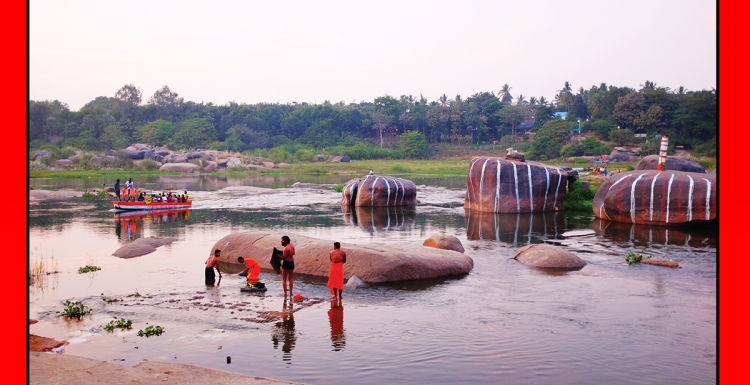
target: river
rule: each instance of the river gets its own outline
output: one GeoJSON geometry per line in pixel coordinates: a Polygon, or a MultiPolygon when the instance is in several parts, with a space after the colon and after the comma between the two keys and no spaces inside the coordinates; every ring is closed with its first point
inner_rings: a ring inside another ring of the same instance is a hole
{"type": "MultiPolygon", "coordinates": [[[[482,214],[463,211],[466,177],[408,177],[418,185],[417,210],[367,210],[344,215],[332,186],[351,177],[334,175],[285,175],[238,178],[207,176],[161,176],[135,181],[138,188],[188,190],[194,203],[191,211],[156,215],[119,215],[112,212],[110,201],[73,199],[32,203],[29,212],[30,263],[43,260],[59,273],[45,275],[29,288],[30,316],[40,322],[30,326],[31,333],[68,341],[64,353],[133,365],[144,359],[185,364],[309,384],[458,383],[567,384],[705,384],[717,381],[717,234],[715,226],[682,229],[628,225],[596,220],[592,213],[482,214]],[[324,277],[297,276],[295,291],[307,297],[304,303],[284,303],[279,276],[268,270],[260,274],[269,289],[264,295],[240,293],[244,278],[227,273],[218,286],[208,287],[203,283],[203,265],[214,243],[229,233],[265,229],[285,231],[347,244],[405,243],[417,248],[433,233],[448,233],[459,238],[475,265],[467,275],[428,280],[363,286],[345,291],[342,302],[331,301],[324,277]],[[566,247],[588,262],[580,271],[552,273],[533,269],[512,259],[516,248],[545,241],[566,247]],[[112,256],[113,251],[139,237],[177,237],[177,241],[141,257],[123,259],[112,256]],[[642,253],[678,261],[680,269],[625,263],[627,253],[642,253]],[[80,300],[94,311],[79,321],[68,321],[57,314],[67,299],[80,300]],[[109,332],[95,330],[116,317],[133,320],[133,330],[109,332]],[[164,326],[164,335],[138,338],[137,331],[151,325],[164,326]],[[276,189],[270,195],[235,191],[231,186],[252,186],[276,189]],[[77,269],[91,263],[102,270],[78,275],[77,269]],[[291,188],[297,182],[322,184],[319,188],[291,188]],[[271,322],[257,322],[265,314],[271,322]],[[121,300],[109,304],[103,297],[121,300]]],[[[33,189],[92,188],[112,181],[96,179],[30,179],[33,189]]]]}

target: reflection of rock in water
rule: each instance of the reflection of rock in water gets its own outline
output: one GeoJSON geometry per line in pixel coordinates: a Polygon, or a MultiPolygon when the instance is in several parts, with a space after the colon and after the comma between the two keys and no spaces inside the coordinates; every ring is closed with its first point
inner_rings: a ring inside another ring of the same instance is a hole
{"type": "Polygon", "coordinates": [[[596,235],[603,237],[611,241],[620,242],[632,242],[637,246],[642,246],[646,247],[653,244],[670,245],[685,245],[693,247],[716,247],[717,231],[715,223],[709,223],[698,226],[669,227],[663,226],[654,226],[639,224],[633,224],[610,221],[596,218],[592,223],[592,227],[596,235]]]}
{"type": "Polygon", "coordinates": [[[284,305],[284,314],[281,321],[277,322],[274,326],[272,334],[272,340],[274,349],[278,349],[279,343],[283,339],[283,344],[281,349],[284,353],[282,357],[282,360],[287,362],[287,364],[291,364],[291,352],[294,348],[296,343],[296,337],[295,324],[292,306],[291,303],[285,300],[284,305]]]}
{"type": "Polygon", "coordinates": [[[339,351],[344,349],[345,345],[345,337],[343,323],[344,312],[342,303],[338,300],[332,300],[330,309],[328,312],[329,320],[331,331],[331,340],[334,351],[339,351]]]}
{"type": "Polygon", "coordinates": [[[548,239],[558,239],[565,229],[564,215],[559,212],[519,213],[515,214],[495,213],[484,213],[465,209],[465,218],[467,230],[467,240],[489,240],[502,241],[516,246],[542,242],[548,239]]]}
{"type": "Polygon", "coordinates": [[[343,220],[347,223],[353,226],[360,226],[364,231],[369,233],[387,231],[399,230],[409,228],[414,224],[416,217],[416,208],[408,206],[386,207],[352,207],[342,205],[343,216],[343,220]]]}

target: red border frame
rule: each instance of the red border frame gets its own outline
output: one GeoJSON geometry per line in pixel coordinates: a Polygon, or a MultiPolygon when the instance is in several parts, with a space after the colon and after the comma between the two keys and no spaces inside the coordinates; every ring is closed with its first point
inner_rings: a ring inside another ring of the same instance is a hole
{"type": "MultiPolygon", "coordinates": [[[[6,141],[7,159],[13,159],[13,167],[5,172],[5,191],[13,194],[2,194],[6,200],[12,197],[25,196],[28,203],[27,146],[27,110],[28,102],[27,73],[28,69],[27,40],[28,10],[26,2],[12,1],[3,5],[0,26],[3,38],[0,43],[5,58],[11,60],[3,60],[3,78],[4,92],[0,93],[0,102],[6,114],[4,137],[6,141]]],[[[8,220],[3,228],[3,238],[12,240],[6,244],[8,271],[13,272],[5,277],[7,291],[5,298],[9,303],[2,324],[6,327],[7,349],[3,356],[3,379],[9,383],[25,383],[27,379],[28,347],[28,295],[27,276],[28,244],[27,205],[17,205],[4,213],[8,220]]]]}
{"type": "MultiPolygon", "coordinates": [[[[748,338],[744,325],[742,299],[744,295],[742,282],[748,264],[743,256],[741,225],[738,216],[730,216],[728,209],[733,202],[742,202],[743,192],[731,160],[744,149],[742,141],[734,140],[729,128],[736,126],[738,130],[743,129],[740,114],[743,109],[743,95],[749,75],[743,68],[742,56],[736,53],[742,48],[744,8],[738,0],[719,0],[718,5],[718,70],[721,75],[718,80],[720,125],[719,138],[721,172],[731,178],[719,183],[719,219],[720,243],[719,258],[731,254],[735,258],[718,263],[718,349],[717,354],[719,380],[721,384],[739,383],[743,380],[744,350],[748,338]]],[[[6,159],[27,159],[28,53],[28,2],[11,1],[5,4],[1,14],[2,50],[10,60],[3,61],[5,90],[0,95],[0,102],[6,113],[5,138],[11,141],[10,146],[5,145],[6,159]]],[[[3,326],[10,326],[3,363],[3,377],[11,383],[21,383],[27,381],[28,365],[27,337],[28,331],[28,297],[27,276],[28,242],[27,207],[19,205],[5,210],[9,225],[4,226],[4,238],[14,240],[6,245],[10,274],[6,278],[6,286],[10,291],[6,297],[14,311],[3,316],[3,326]],[[12,258],[22,255],[27,258],[12,258]]],[[[18,162],[6,173],[2,191],[28,197],[28,183],[27,162],[18,162]]]]}

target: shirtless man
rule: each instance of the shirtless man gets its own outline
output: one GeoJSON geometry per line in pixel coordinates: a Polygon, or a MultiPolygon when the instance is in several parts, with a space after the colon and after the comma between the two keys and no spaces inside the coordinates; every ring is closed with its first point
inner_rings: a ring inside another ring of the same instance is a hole
{"type": "Polygon", "coordinates": [[[282,284],[285,298],[287,295],[287,280],[289,283],[289,293],[290,297],[293,296],[294,266],[295,247],[291,242],[289,237],[285,235],[281,239],[281,244],[284,248],[282,252],[282,284]]]}

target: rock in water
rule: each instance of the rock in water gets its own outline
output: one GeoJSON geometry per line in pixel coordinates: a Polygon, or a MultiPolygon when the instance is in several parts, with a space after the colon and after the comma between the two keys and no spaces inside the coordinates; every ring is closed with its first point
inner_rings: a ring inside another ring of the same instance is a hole
{"type": "Polygon", "coordinates": [[[446,234],[435,234],[430,237],[424,241],[423,245],[425,246],[442,249],[448,250],[452,250],[464,253],[465,250],[458,238],[452,235],[446,234]]]}
{"type": "Polygon", "coordinates": [[[562,204],[566,194],[566,188],[568,173],[561,168],[548,166],[539,163],[519,162],[500,158],[478,157],[470,161],[467,182],[467,190],[464,207],[468,209],[481,212],[513,213],[555,211],[562,210],[562,204]]]}
{"type": "Polygon", "coordinates": [[[680,266],[677,262],[662,258],[648,258],[646,259],[641,260],[641,263],[659,266],[670,267],[676,268],[680,266]]]}
{"type": "Polygon", "coordinates": [[[598,189],[593,201],[593,212],[599,218],[619,222],[645,224],[676,225],[715,220],[717,216],[716,204],[717,200],[716,176],[709,174],[674,171],[633,171],[616,174],[608,178],[598,189]]]}
{"type": "MultiPolygon", "coordinates": [[[[345,277],[357,276],[363,281],[369,283],[379,283],[441,277],[468,273],[473,267],[473,260],[464,254],[455,251],[416,246],[412,244],[394,245],[371,244],[361,245],[342,243],[341,247],[347,254],[347,262],[344,267],[345,277]]],[[[229,234],[218,241],[210,250],[220,249],[222,253],[220,261],[236,265],[238,256],[249,257],[258,261],[262,268],[271,271],[270,254],[274,247],[279,247],[281,235],[288,235],[295,246],[295,273],[311,275],[328,278],[330,267],[329,253],[333,248],[333,241],[319,239],[285,232],[267,231],[255,231],[229,234]]]]}
{"type": "Polygon", "coordinates": [[[519,261],[527,265],[538,268],[557,270],[577,270],[583,268],[587,263],[573,253],[561,247],[547,244],[533,244],[521,248],[517,250],[514,258],[519,261]]]}
{"type": "Polygon", "coordinates": [[[399,178],[370,174],[361,179],[352,179],[346,183],[342,192],[342,199],[340,204],[348,206],[353,205],[359,207],[380,207],[403,206],[417,206],[416,189],[416,185],[411,181],[399,178]]]}
{"type": "MultiPolygon", "coordinates": [[[[666,170],[673,171],[677,171],[701,173],[706,173],[705,168],[698,163],[690,159],[672,156],[673,157],[667,157],[666,166],[666,170]]],[[[656,170],[659,157],[658,155],[650,155],[643,158],[636,166],[635,170],[656,170]]]]}

